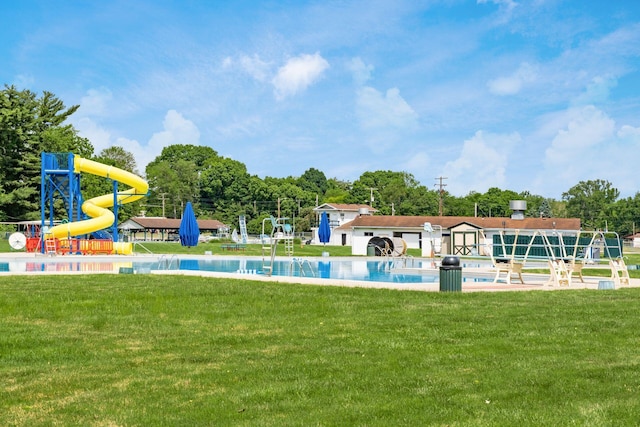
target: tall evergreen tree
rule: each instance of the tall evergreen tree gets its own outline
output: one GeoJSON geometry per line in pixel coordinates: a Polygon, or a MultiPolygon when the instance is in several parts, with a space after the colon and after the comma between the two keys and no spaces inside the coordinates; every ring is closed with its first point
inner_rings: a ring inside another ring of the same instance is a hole
{"type": "Polygon", "coordinates": [[[40,198],[40,153],[51,148],[53,143],[69,142],[66,146],[73,147],[74,142],[81,142],[74,139],[75,132],[65,134],[63,122],[77,110],[78,106],[73,106],[67,109],[62,102],[51,93],[46,92],[39,98],[29,90],[20,91],[13,86],[6,86],[0,93],[0,218],[12,220],[35,219],[39,218],[40,198]],[[45,142],[48,135],[59,138],[49,144],[45,142]],[[52,129],[60,129],[60,131],[52,133],[52,129]]]}

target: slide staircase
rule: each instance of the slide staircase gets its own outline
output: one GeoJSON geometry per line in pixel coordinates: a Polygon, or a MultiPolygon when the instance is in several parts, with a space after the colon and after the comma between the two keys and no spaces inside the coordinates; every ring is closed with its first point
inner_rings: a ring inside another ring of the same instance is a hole
{"type": "Polygon", "coordinates": [[[44,240],[45,246],[45,254],[49,255],[53,255],[57,254],[57,242],[55,238],[49,238],[44,240]]]}

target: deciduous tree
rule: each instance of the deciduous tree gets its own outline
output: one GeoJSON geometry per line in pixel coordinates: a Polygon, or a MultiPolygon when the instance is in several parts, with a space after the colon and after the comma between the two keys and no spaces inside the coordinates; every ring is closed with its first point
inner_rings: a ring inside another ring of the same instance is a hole
{"type": "Polygon", "coordinates": [[[607,221],[614,204],[619,196],[619,192],[609,181],[597,179],[595,180],[581,181],[566,192],[562,194],[562,198],[566,201],[567,214],[572,217],[581,217],[584,228],[603,229],[608,226],[607,221]]]}

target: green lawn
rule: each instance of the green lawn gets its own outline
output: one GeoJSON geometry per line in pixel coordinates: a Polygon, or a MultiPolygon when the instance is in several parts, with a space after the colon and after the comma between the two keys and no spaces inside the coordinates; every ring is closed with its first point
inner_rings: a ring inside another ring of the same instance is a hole
{"type": "Polygon", "coordinates": [[[640,415],[639,297],[640,290],[479,293],[436,293],[309,286],[207,278],[144,275],[62,276],[0,277],[0,425],[27,426],[73,425],[92,426],[185,426],[214,425],[277,426],[287,425],[358,426],[434,425],[483,426],[636,425],[640,415]]]}

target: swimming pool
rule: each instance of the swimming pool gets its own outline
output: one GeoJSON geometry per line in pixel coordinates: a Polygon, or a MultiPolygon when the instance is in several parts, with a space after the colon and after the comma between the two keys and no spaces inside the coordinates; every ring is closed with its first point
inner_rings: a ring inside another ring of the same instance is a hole
{"type": "MultiPolygon", "coordinates": [[[[202,257],[186,258],[163,255],[159,257],[130,258],[121,260],[110,258],[95,259],[84,257],[76,257],[72,259],[60,258],[43,258],[27,260],[16,259],[9,262],[0,262],[0,272],[27,273],[47,272],[52,273],[111,273],[116,272],[123,273],[144,274],[153,271],[174,271],[186,270],[238,274],[250,276],[265,276],[262,259],[246,257],[202,257]]],[[[333,280],[343,280],[396,283],[439,283],[439,271],[431,265],[431,261],[412,260],[337,259],[324,258],[320,259],[310,259],[294,258],[274,261],[272,276],[306,277],[333,280]]],[[[480,267],[479,263],[463,264],[463,282],[491,282],[494,277],[483,275],[464,273],[464,267],[480,267]]]]}

